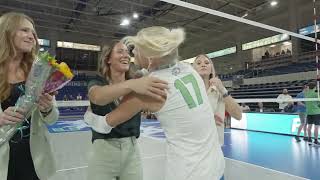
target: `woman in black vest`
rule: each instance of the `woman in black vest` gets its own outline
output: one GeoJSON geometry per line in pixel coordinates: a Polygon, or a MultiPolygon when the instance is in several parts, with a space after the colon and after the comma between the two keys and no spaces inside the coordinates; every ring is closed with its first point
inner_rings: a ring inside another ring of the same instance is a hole
{"type": "MultiPolygon", "coordinates": [[[[130,57],[127,47],[122,43],[118,41],[114,41],[109,48],[105,49],[102,54],[100,60],[100,67],[99,71],[100,75],[96,78],[88,83],[88,89],[91,111],[97,115],[104,116],[114,110],[120,102],[122,97],[130,93],[135,93],[147,95],[152,97],[159,98],[165,94],[164,90],[167,86],[166,83],[157,78],[147,77],[136,79],[130,79],[130,74],[129,70],[130,62],[130,57]]],[[[139,113],[126,122],[115,127],[109,132],[103,132],[96,129],[96,127],[92,126],[93,153],[89,161],[89,166],[88,179],[97,180],[107,179],[130,180],[143,180],[141,160],[138,146],[136,140],[140,134],[140,121],[141,113],[139,113]]]]}

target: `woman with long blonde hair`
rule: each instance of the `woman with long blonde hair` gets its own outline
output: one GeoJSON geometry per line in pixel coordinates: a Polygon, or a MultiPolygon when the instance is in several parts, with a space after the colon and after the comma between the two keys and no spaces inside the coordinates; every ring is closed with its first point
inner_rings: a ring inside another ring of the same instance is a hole
{"type": "Polygon", "coordinates": [[[213,62],[211,60],[208,56],[204,54],[199,54],[195,59],[193,63],[193,68],[198,72],[202,79],[206,88],[210,103],[212,109],[214,113],[214,120],[215,120],[219,136],[219,141],[222,147],[224,140],[224,128],[225,110],[233,117],[240,120],[242,116],[242,111],[240,107],[236,101],[230,96],[227,90],[223,85],[220,79],[216,77],[216,72],[214,68],[213,62]]]}
{"type": "Polygon", "coordinates": [[[54,96],[47,94],[42,94],[35,109],[32,112],[30,117],[24,117],[23,109],[19,109],[15,112],[15,104],[19,97],[24,94],[24,85],[34,60],[39,48],[33,20],[24,14],[14,12],[10,12],[0,16],[0,103],[0,127],[11,124],[15,124],[19,122],[23,122],[23,126],[16,133],[8,142],[0,147],[0,179],[15,180],[26,180],[47,179],[56,172],[55,165],[50,144],[47,139],[47,130],[45,124],[54,123],[58,118],[58,111],[55,105],[54,96]]]}

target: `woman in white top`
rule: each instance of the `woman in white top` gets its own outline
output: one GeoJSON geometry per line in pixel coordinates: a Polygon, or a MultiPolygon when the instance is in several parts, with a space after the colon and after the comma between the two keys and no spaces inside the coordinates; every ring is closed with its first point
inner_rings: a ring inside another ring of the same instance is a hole
{"type": "Polygon", "coordinates": [[[228,92],[222,83],[220,79],[216,77],[214,66],[212,60],[208,56],[204,54],[200,54],[195,58],[193,65],[194,68],[199,74],[202,78],[204,82],[210,102],[211,107],[214,113],[214,117],[216,124],[219,136],[219,141],[222,146],[224,143],[224,128],[225,110],[233,117],[238,120],[241,120],[242,116],[242,111],[239,105],[235,101],[228,93],[228,92]]]}

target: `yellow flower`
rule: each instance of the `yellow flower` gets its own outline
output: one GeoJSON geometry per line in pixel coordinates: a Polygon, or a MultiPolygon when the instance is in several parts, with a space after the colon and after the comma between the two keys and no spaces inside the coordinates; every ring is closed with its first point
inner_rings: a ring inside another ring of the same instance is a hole
{"type": "Polygon", "coordinates": [[[58,67],[57,67],[60,72],[64,74],[65,77],[69,79],[73,78],[74,75],[73,74],[67,64],[63,62],[62,61],[59,65],[58,63],[58,67]]]}
{"type": "Polygon", "coordinates": [[[48,61],[49,59],[49,63],[54,67],[57,68],[59,65],[60,64],[56,62],[58,61],[53,57],[49,56],[48,61]]]}

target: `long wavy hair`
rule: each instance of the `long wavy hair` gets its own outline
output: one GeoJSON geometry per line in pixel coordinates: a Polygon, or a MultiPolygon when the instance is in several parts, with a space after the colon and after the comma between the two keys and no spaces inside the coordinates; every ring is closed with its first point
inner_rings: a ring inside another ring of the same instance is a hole
{"type": "MultiPolygon", "coordinates": [[[[110,65],[108,62],[111,57],[113,51],[115,47],[118,43],[123,43],[118,40],[115,40],[111,42],[110,46],[105,46],[103,47],[101,55],[99,61],[99,67],[98,71],[101,76],[105,78],[109,81],[110,81],[111,77],[110,65]]],[[[129,68],[129,72],[128,70],[125,74],[125,79],[131,79],[133,73],[131,69],[132,68],[129,68]]]]}
{"type": "MultiPolygon", "coordinates": [[[[11,87],[8,81],[8,66],[10,61],[17,55],[17,51],[14,44],[14,38],[17,31],[21,25],[24,20],[28,20],[35,26],[33,20],[28,16],[22,13],[12,12],[3,14],[0,18],[0,42],[1,46],[0,51],[0,101],[7,99],[10,95],[11,87]]],[[[37,39],[37,34],[34,34],[34,36],[36,43],[35,47],[33,47],[31,52],[24,53],[20,66],[26,76],[29,74],[33,62],[39,49],[39,45],[37,39]]]]}

